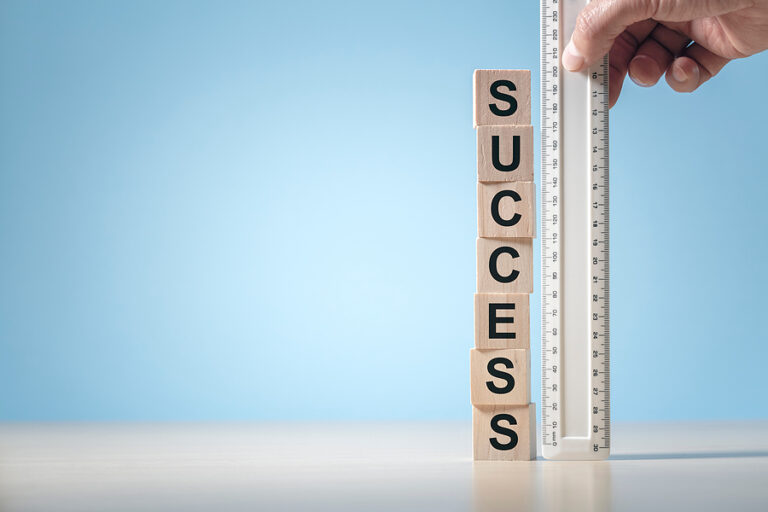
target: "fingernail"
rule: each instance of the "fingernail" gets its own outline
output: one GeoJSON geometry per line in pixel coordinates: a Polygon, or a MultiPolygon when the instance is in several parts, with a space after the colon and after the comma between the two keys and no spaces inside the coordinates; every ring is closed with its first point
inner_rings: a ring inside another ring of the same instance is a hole
{"type": "Polygon", "coordinates": [[[676,82],[684,83],[689,82],[694,82],[694,83],[699,81],[699,67],[695,65],[691,66],[690,70],[685,70],[686,66],[683,66],[680,62],[675,62],[672,66],[672,78],[674,78],[676,82]]]}
{"type": "Polygon", "coordinates": [[[655,84],[658,79],[662,74],[655,60],[645,55],[638,55],[631,60],[628,66],[628,75],[633,82],[639,86],[644,87],[649,87],[655,84]]]}
{"type": "Polygon", "coordinates": [[[572,41],[569,41],[562,55],[562,65],[569,71],[577,71],[583,67],[585,61],[584,57],[575,47],[572,41]]]}
{"type": "Polygon", "coordinates": [[[685,82],[691,77],[681,65],[676,65],[672,67],[672,74],[674,79],[678,82],[685,82]]]}

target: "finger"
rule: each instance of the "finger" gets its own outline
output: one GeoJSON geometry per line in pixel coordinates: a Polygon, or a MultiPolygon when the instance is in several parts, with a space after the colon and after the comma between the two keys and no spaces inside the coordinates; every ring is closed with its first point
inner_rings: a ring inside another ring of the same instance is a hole
{"type": "Polygon", "coordinates": [[[691,92],[695,90],[702,84],[720,71],[730,60],[715,54],[697,44],[693,44],[685,50],[683,55],[674,60],[667,72],[666,79],[672,89],[678,92],[691,92]]]}
{"type": "Polygon", "coordinates": [[[636,0],[591,0],[578,15],[572,36],[563,53],[562,59],[564,67],[570,71],[580,71],[593,63],[608,52],[612,46],[615,39],[634,23],[652,18],[655,2],[644,2],[636,0]]]}
{"type": "Polygon", "coordinates": [[[623,73],[613,66],[612,65],[609,70],[609,108],[612,108],[617,102],[621,92],[626,75],[626,69],[623,73]]]}
{"type": "Polygon", "coordinates": [[[638,85],[648,87],[656,84],[672,62],[686,47],[691,42],[688,37],[659,23],[648,38],[642,43],[633,59],[629,63],[628,70],[630,78],[638,85]]]}
{"type": "Polygon", "coordinates": [[[579,71],[591,65],[608,52],[614,40],[631,24],[650,18],[665,21],[687,21],[708,16],[714,16],[737,10],[754,3],[754,0],[717,0],[686,2],[671,0],[591,0],[578,15],[573,34],[562,55],[563,66],[570,71],[579,71]]]}
{"type": "Polygon", "coordinates": [[[609,54],[609,104],[611,108],[618,99],[626,76],[629,63],[642,43],[658,24],[652,20],[645,20],[629,26],[625,31],[616,38],[609,54]]]}

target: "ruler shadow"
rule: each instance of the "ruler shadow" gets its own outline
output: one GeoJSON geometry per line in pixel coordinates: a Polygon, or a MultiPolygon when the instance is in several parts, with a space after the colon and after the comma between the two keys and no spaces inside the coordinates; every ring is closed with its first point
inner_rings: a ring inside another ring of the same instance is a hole
{"type": "Polygon", "coordinates": [[[652,453],[640,454],[614,455],[610,456],[609,460],[660,460],[683,459],[717,459],[740,458],[768,458],[768,450],[758,450],[754,451],[734,451],[712,452],[690,452],[668,453],[652,453]]]}

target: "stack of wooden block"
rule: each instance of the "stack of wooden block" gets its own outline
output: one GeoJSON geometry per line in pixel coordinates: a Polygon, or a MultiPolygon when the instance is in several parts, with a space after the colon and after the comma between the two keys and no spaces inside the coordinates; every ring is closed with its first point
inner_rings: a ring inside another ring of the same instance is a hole
{"type": "Polygon", "coordinates": [[[530,403],[530,334],[529,297],[533,284],[533,239],[536,233],[535,212],[535,189],[533,181],[533,131],[531,123],[530,70],[476,70],[474,74],[474,124],[477,130],[478,215],[477,264],[477,292],[475,296],[475,348],[471,350],[471,399],[473,407],[473,444],[475,460],[532,460],[536,455],[535,404],[530,403]]]}

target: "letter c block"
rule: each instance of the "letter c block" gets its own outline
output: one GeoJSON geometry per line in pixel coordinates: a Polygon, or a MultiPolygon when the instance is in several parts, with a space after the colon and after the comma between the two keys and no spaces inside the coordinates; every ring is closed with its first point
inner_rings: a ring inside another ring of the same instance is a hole
{"type": "Polygon", "coordinates": [[[489,238],[477,238],[477,293],[532,293],[533,279],[533,257],[532,238],[513,238],[509,239],[489,238]]]}
{"type": "Polygon", "coordinates": [[[478,197],[478,236],[485,238],[534,238],[536,234],[535,209],[535,188],[533,182],[510,182],[508,183],[478,183],[477,187],[478,197]]]}

